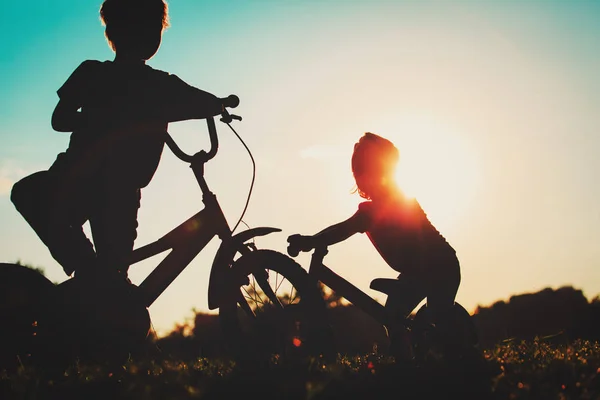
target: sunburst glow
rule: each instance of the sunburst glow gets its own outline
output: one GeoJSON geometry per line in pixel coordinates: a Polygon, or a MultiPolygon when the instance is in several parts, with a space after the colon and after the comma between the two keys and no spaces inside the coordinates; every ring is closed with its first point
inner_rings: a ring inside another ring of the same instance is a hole
{"type": "Polygon", "coordinates": [[[406,194],[418,200],[434,224],[443,229],[451,229],[464,216],[475,199],[481,168],[476,152],[470,143],[466,142],[455,128],[430,118],[420,117],[402,117],[391,123],[382,124],[379,134],[393,141],[400,151],[400,160],[396,174],[397,182],[406,194]]]}

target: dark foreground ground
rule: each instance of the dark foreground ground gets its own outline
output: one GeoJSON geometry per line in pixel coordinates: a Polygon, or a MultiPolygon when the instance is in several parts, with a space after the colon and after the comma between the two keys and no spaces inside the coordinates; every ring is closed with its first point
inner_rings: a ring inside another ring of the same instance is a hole
{"type": "Polygon", "coordinates": [[[273,357],[270,362],[242,365],[217,359],[131,361],[115,367],[78,364],[51,376],[43,371],[25,367],[3,372],[0,378],[0,399],[63,399],[228,399],[243,396],[250,399],[426,399],[600,399],[600,344],[583,341],[555,345],[539,341],[503,343],[484,352],[485,358],[476,362],[454,362],[449,364],[439,361],[420,367],[399,365],[391,358],[375,354],[352,357],[338,357],[337,361],[329,363],[316,359],[293,363],[273,357]]]}

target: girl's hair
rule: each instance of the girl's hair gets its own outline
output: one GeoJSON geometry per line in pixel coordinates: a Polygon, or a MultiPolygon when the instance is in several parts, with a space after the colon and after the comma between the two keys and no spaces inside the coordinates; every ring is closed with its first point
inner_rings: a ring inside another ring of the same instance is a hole
{"type": "Polygon", "coordinates": [[[131,28],[137,24],[148,24],[161,23],[163,32],[169,26],[168,5],[165,0],[104,0],[100,9],[100,17],[102,24],[106,27],[105,32],[105,36],[111,48],[116,51],[115,40],[119,34],[127,34],[131,28]]]}
{"type": "Polygon", "coordinates": [[[366,132],[354,146],[351,162],[352,170],[357,186],[356,190],[362,198],[370,199],[369,193],[365,192],[365,188],[361,186],[360,182],[379,180],[380,182],[384,178],[391,179],[399,159],[399,151],[391,141],[371,132],[366,132]]]}

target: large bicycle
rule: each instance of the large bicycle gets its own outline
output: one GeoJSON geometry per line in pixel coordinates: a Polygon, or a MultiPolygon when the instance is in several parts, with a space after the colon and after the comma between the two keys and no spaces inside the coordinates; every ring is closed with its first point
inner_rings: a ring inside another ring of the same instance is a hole
{"type": "MultiPolygon", "coordinates": [[[[232,264],[239,262],[255,273],[255,280],[260,282],[264,292],[275,302],[286,303],[289,297],[279,296],[269,287],[268,277],[271,270],[290,276],[299,276],[305,271],[299,266],[286,263],[287,256],[270,250],[257,249],[254,238],[282,230],[272,227],[258,227],[232,234],[242,219],[231,229],[215,195],[211,191],[204,177],[205,164],[217,154],[219,142],[214,117],[206,118],[211,149],[190,155],[181,150],[170,135],[165,131],[167,145],[178,158],[190,165],[202,193],[203,209],[157,240],[135,249],[132,254],[131,265],[164,252],[169,252],[137,287],[125,297],[112,292],[89,295],[89,288],[82,289],[75,283],[77,279],[68,279],[57,286],[36,271],[17,264],[0,264],[0,367],[13,367],[35,359],[54,360],[61,357],[70,360],[77,358],[104,359],[113,353],[120,360],[143,347],[150,331],[151,321],[148,309],[216,235],[222,241],[211,266],[208,290],[208,305],[211,310],[230,306],[232,298],[244,297],[239,284],[229,281],[235,277],[230,272],[232,264]],[[281,259],[285,263],[277,264],[281,259]]],[[[242,139],[231,125],[232,121],[242,119],[224,110],[220,120],[228,125],[252,156],[242,139]]],[[[223,100],[230,109],[238,106],[239,99],[233,95],[223,100]]],[[[228,335],[232,348],[238,338],[234,335],[228,335]]]]}
{"type": "MultiPolygon", "coordinates": [[[[390,355],[395,356],[394,348],[403,348],[400,344],[394,342],[396,336],[391,334],[394,329],[405,329],[409,331],[410,343],[414,361],[421,364],[431,360],[447,359],[451,356],[453,360],[464,359],[477,360],[481,355],[478,346],[478,333],[470,315],[463,306],[456,302],[449,317],[453,330],[441,337],[429,308],[424,304],[416,312],[413,317],[397,320],[392,318],[386,307],[323,264],[323,260],[328,251],[327,246],[314,249],[308,271],[298,272],[299,265],[292,259],[279,255],[272,255],[272,261],[279,260],[279,282],[288,282],[288,286],[294,288],[287,292],[294,294],[296,290],[311,294],[310,301],[299,307],[299,312],[288,315],[288,330],[287,337],[290,344],[294,343],[298,346],[303,347],[302,337],[307,333],[312,341],[303,350],[313,356],[326,356],[330,358],[336,354],[336,340],[333,327],[324,308],[323,299],[314,299],[315,292],[321,297],[320,284],[328,287],[373,318],[384,327],[390,339],[390,355]],[[320,335],[315,334],[314,330],[320,330],[320,335]],[[448,350],[448,343],[452,348],[448,350]]],[[[233,326],[237,323],[240,336],[250,339],[250,343],[258,343],[256,338],[267,337],[273,334],[272,326],[260,322],[255,316],[280,306],[266,300],[251,282],[244,290],[249,294],[243,298],[238,298],[236,312],[233,305],[225,306],[220,315],[230,320],[229,324],[233,326]]],[[[387,295],[397,290],[398,279],[377,278],[372,281],[370,287],[387,295]]],[[[237,275],[237,281],[251,272],[252,268],[243,258],[232,265],[231,272],[237,275]]],[[[288,247],[288,254],[293,257],[299,253],[299,249],[288,247]]]]}

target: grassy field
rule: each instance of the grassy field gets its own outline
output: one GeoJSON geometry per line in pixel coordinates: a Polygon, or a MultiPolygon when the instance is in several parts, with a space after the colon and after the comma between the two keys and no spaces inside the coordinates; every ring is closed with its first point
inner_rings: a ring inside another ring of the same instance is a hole
{"type": "Polygon", "coordinates": [[[536,340],[529,342],[508,342],[484,351],[484,358],[476,362],[454,362],[448,365],[440,361],[419,368],[395,363],[393,359],[377,354],[352,357],[338,357],[336,362],[327,363],[317,358],[293,363],[273,357],[269,362],[240,365],[229,361],[214,359],[199,359],[186,361],[167,359],[139,361],[131,361],[116,367],[78,364],[51,376],[35,369],[22,367],[12,372],[3,371],[0,382],[0,399],[11,399],[227,399],[243,396],[249,399],[448,399],[600,399],[600,344],[581,340],[566,344],[554,344],[536,340]]]}

